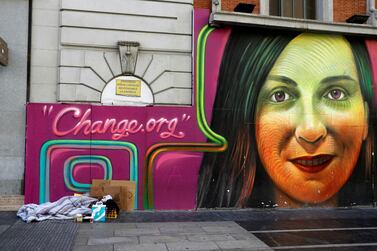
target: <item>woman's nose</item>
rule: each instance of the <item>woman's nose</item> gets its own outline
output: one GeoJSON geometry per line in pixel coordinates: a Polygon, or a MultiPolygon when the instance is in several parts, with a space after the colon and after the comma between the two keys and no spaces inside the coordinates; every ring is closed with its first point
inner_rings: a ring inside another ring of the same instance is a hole
{"type": "Polygon", "coordinates": [[[311,114],[305,114],[301,116],[301,120],[299,124],[297,126],[295,132],[295,136],[297,141],[305,148],[308,146],[310,147],[319,145],[320,142],[326,137],[327,131],[326,127],[325,126],[320,119],[318,114],[314,114],[310,113],[311,114]]]}

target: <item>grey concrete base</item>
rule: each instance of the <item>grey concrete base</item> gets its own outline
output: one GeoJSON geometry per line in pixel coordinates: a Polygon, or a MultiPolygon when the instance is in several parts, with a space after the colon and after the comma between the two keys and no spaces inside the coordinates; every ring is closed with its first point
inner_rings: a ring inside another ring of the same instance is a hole
{"type": "Polygon", "coordinates": [[[163,222],[141,223],[115,223],[93,224],[80,224],[78,232],[74,244],[74,250],[112,250],[111,247],[115,250],[123,251],[128,250],[160,250],[164,251],[195,250],[252,250],[269,249],[268,246],[253,235],[232,221],[220,221],[216,222],[163,222]]]}
{"type": "Polygon", "coordinates": [[[0,178],[0,196],[7,195],[19,195],[23,194],[23,186],[24,180],[20,179],[11,179],[1,180],[0,178]]]}

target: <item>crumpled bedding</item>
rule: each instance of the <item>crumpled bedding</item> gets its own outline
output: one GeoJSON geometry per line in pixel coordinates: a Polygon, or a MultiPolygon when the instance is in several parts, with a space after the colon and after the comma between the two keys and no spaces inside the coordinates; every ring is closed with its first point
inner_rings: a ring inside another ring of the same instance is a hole
{"type": "Polygon", "coordinates": [[[19,217],[24,221],[28,223],[35,221],[41,221],[49,219],[72,219],[75,215],[80,214],[84,215],[91,214],[91,210],[89,207],[90,204],[97,201],[97,199],[85,196],[65,196],[57,201],[44,203],[39,205],[35,204],[28,204],[24,205],[18,210],[17,215],[19,217]]]}

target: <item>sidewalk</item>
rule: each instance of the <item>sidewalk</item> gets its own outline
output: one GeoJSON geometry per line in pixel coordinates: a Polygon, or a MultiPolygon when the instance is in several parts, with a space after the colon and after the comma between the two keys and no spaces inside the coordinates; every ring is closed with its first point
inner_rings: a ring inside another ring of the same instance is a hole
{"type": "Polygon", "coordinates": [[[220,222],[175,222],[153,223],[117,223],[95,224],[90,225],[86,224],[79,227],[78,233],[74,243],[73,250],[107,250],[126,251],[152,250],[156,251],[201,250],[234,250],[235,248],[253,250],[270,249],[269,247],[253,235],[232,221],[222,221],[220,222]]]}
{"type": "Polygon", "coordinates": [[[342,250],[358,250],[363,247],[368,247],[372,250],[377,249],[377,209],[371,208],[353,208],[351,209],[271,209],[225,210],[175,211],[154,212],[138,211],[131,213],[122,213],[117,220],[109,220],[105,223],[75,223],[71,221],[49,221],[27,224],[22,222],[15,216],[15,212],[0,212],[0,250],[134,250],[175,250],[264,250],[281,249],[332,250],[336,247],[343,247],[342,250]]]}

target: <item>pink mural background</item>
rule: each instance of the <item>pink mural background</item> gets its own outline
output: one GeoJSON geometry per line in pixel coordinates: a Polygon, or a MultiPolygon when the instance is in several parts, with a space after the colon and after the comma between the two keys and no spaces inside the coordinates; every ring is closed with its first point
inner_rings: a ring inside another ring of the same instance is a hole
{"type": "MultiPolygon", "coordinates": [[[[143,174],[147,149],[157,143],[191,142],[206,142],[205,137],[198,128],[195,111],[196,100],[193,100],[193,106],[188,107],[170,106],[129,107],[123,106],[104,106],[84,104],[63,104],[33,103],[27,104],[26,160],[25,183],[25,203],[39,203],[47,201],[54,201],[65,195],[69,195],[75,192],[67,187],[64,180],[64,167],[67,163],[67,159],[74,158],[78,156],[102,156],[110,160],[112,168],[112,179],[119,180],[130,180],[130,156],[126,151],[112,148],[98,148],[94,145],[61,147],[54,149],[43,156],[41,149],[45,142],[55,140],[62,141],[66,140],[89,141],[111,141],[128,142],[136,146],[137,152],[138,202],[137,208],[143,208],[143,174]],[[48,181],[41,181],[41,160],[45,156],[49,166],[48,181]],[[111,130],[110,124],[106,131],[104,128],[105,122],[112,119],[116,121],[115,128],[128,128],[130,134],[122,137],[118,134],[126,133],[121,130],[111,130]],[[46,182],[48,194],[43,200],[41,197],[41,182],[46,182]],[[128,120],[128,127],[123,124],[128,120]]],[[[195,209],[198,175],[203,153],[178,151],[176,152],[167,152],[159,154],[154,163],[153,180],[154,209],[195,209]]],[[[222,55],[230,30],[224,29],[212,34],[208,42],[216,45],[207,48],[208,72],[206,76],[206,112],[210,117],[216,91],[217,73],[222,55]]],[[[104,178],[104,167],[90,160],[73,165],[70,177],[76,182],[82,184],[90,184],[92,179],[99,179],[104,178]]],[[[196,10],[195,15],[195,40],[201,27],[207,23],[209,12],[205,10],[196,10]]],[[[195,97],[195,88],[193,88],[193,97],[195,97]]]]}

